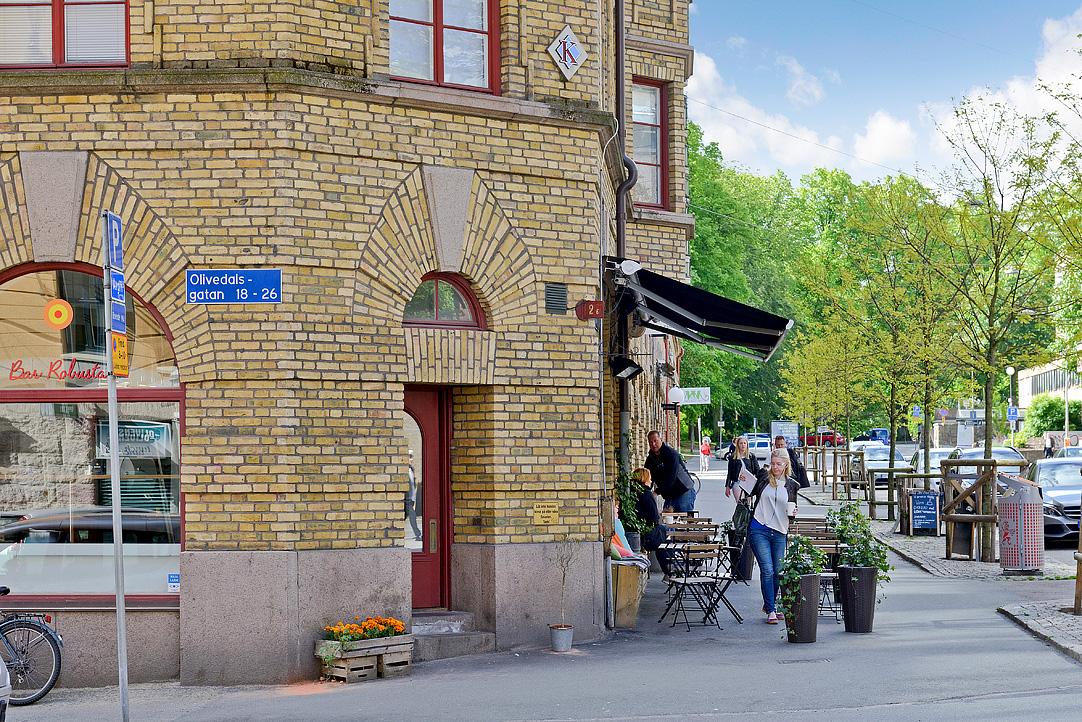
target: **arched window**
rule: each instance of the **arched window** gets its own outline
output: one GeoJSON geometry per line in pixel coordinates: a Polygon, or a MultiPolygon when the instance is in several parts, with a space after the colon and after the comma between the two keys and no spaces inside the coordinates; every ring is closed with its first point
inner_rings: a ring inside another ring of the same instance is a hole
{"type": "MultiPolygon", "coordinates": [[[[34,596],[111,595],[111,494],[105,337],[108,326],[100,269],[79,263],[30,264],[0,272],[0,549],[5,583],[17,594],[34,596]]],[[[160,315],[129,290],[126,298],[130,376],[118,381],[120,497],[128,595],[175,598],[181,538],[180,455],[184,395],[167,325],[160,315]]]]}
{"type": "Polygon", "coordinates": [[[447,274],[428,274],[424,279],[405,308],[403,322],[408,325],[466,328],[484,328],[484,320],[480,305],[466,282],[459,277],[447,274]]]}

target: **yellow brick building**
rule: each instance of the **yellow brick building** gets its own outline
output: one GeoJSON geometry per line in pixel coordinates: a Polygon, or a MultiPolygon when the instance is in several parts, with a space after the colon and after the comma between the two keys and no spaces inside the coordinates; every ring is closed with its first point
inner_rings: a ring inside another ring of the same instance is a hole
{"type": "MultiPolygon", "coordinates": [[[[0,11],[0,426],[0,480],[23,490],[0,511],[14,517],[37,507],[70,512],[77,497],[103,506],[102,408],[100,309],[75,292],[101,294],[101,212],[113,211],[123,219],[133,377],[120,391],[130,442],[123,469],[132,506],[179,520],[156,537],[125,539],[147,556],[129,585],[131,679],[177,678],[186,683],[279,682],[310,678],[318,672],[310,648],[323,623],[355,614],[392,614],[408,620],[416,607],[467,611],[497,649],[543,643],[562,606],[580,641],[604,635],[606,599],[602,523],[608,505],[617,447],[615,389],[606,361],[612,317],[600,328],[565,309],[602,295],[602,256],[614,254],[614,195],[622,176],[616,141],[613,1],[480,0],[443,7],[443,0],[266,1],[133,0],[105,3],[93,17],[62,1],[0,11]],[[187,270],[280,268],[282,296],[273,303],[205,304],[186,297],[187,270]],[[44,325],[41,308],[54,297],[68,300],[77,318],[66,331],[44,325]],[[568,79],[548,49],[562,39],[577,71],[568,79]],[[56,362],[89,375],[74,381],[48,372],[56,362]],[[574,552],[565,589],[557,560],[567,548],[574,552]],[[44,30],[58,21],[69,29],[61,39],[44,30]]],[[[684,87],[691,69],[687,0],[627,0],[627,151],[651,169],[629,220],[626,255],[673,279],[688,277],[684,87]]],[[[111,684],[111,581],[103,557],[78,568],[83,587],[47,584],[28,562],[8,581],[20,605],[53,611],[68,638],[63,684],[111,684]]],[[[676,343],[646,333],[631,349],[652,362],[633,385],[632,458],[641,462],[646,429],[667,426],[659,403],[676,380],[653,362],[678,366],[676,343]]],[[[79,540],[58,526],[48,564],[67,569],[79,540]]]]}

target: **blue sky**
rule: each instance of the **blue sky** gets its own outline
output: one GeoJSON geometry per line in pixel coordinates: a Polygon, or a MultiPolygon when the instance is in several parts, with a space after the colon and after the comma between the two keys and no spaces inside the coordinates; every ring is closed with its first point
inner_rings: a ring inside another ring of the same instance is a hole
{"type": "Polygon", "coordinates": [[[816,166],[841,167],[860,179],[873,179],[899,169],[910,172],[917,163],[928,174],[951,160],[933,121],[948,122],[950,107],[961,98],[985,91],[1029,114],[1052,108],[1035,86],[1037,79],[1059,84],[1074,82],[1082,95],[1082,57],[1075,52],[1082,47],[1082,3],[1057,0],[968,0],[891,2],[887,0],[772,0],[768,1],[694,0],[691,19],[691,40],[696,50],[696,69],[688,88],[690,117],[702,125],[708,139],[718,141],[726,157],[756,172],[769,173],[781,169],[795,179],[816,166]],[[767,129],[763,124],[851,155],[847,156],[767,129]],[[759,122],[755,125],[731,114],[759,122]]]}

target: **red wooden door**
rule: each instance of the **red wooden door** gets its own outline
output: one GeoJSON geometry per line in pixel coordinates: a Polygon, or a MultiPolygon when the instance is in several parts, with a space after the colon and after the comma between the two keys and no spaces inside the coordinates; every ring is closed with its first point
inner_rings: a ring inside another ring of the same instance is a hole
{"type": "Polygon", "coordinates": [[[413,606],[417,608],[449,607],[449,553],[450,549],[449,468],[449,453],[450,412],[446,391],[437,387],[408,387],[405,392],[405,433],[410,452],[410,486],[406,501],[406,546],[412,550],[412,572],[413,606]]]}

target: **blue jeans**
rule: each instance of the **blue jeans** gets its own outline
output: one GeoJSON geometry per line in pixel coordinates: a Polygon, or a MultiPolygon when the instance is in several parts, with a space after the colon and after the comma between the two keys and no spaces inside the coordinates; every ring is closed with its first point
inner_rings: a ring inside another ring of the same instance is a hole
{"type": "Polygon", "coordinates": [[[778,590],[778,572],[786,551],[787,536],[758,522],[754,518],[749,526],[748,540],[760,568],[761,589],[767,613],[776,611],[775,602],[778,590]]]}
{"type": "Polygon", "coordinates": [[[689,512],[694,510],[696,498],[696,493],[694,489],[688,489],[683,495],[671,500],[666,500],[666,506],[675,512],[689,512]]]}

